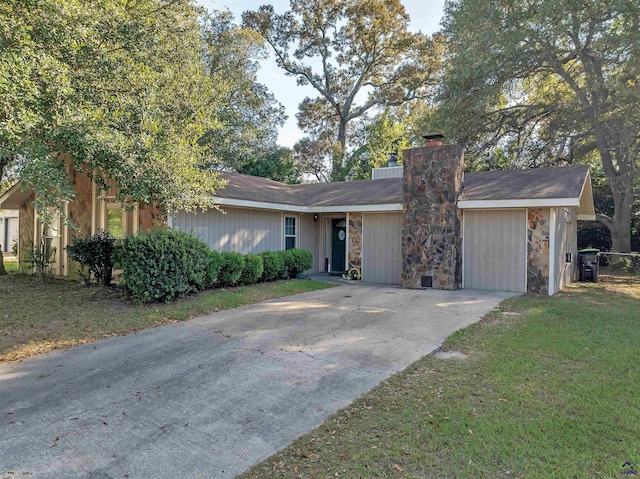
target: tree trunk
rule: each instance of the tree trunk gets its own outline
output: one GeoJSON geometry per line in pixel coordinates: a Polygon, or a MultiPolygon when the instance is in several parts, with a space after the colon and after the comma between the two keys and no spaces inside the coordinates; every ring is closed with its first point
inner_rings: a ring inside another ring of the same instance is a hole
{"type": "Polygon", "coordinates": [[[3,259],[2,246],[0,243],[0,276],[7,275],[7,272],[4,266],[3,259]]]}
{"type": "Polygon", "coordinates": [[[345,168],[344,160],[346,140],[346,130],[347,124],[341,115],[338,133],[337,142],[337,149],[333,152],[332,159],[331,182],[344,181],[348,173],[349,173],[348,168],[345,168]]]}
{"type": "Polygon", "coordinates": [[[613,251],[624,253],[629,253],[631,250],[631,226],[633,199],[633,194],[626,194],[616,195],[614,192],[614,213],[612,217],[611,225],[612,247],[613,251]]]}

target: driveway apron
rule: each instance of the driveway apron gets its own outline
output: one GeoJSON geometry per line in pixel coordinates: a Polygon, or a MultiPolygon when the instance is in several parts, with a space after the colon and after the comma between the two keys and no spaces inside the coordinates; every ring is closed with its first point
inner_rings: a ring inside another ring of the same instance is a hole
{"type": "Polygon", "coordinates": [[[453,332],[471,324],[512,294],[472,291],[405,290],[393,287],[366,285],[346,286],[269,301],[140,332],[0,366],[0,477],[63,478],[231,478],[290,443],[295,438],[319,425],[325,418],[383,380],[438,347],[453,332]]]}

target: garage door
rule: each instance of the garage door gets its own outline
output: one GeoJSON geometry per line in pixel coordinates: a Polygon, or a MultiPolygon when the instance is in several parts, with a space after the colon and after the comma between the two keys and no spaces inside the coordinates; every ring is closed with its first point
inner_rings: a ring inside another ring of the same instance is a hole
{"type": "Polygon", "coordinates": [[[466,209],[464,213],[463,238],[463,287],[473,289],[522,292],[526,292],[526,210],[471,211],[466,209]]]}
{"type": "Polygon", "coordinates": [[[363,218],[363,239],[362,250],[363,264],[362,269],[364,281],[391,284],[399,284],[401,280],[402,260],[402,231],[403,219],[402,214],[394,213],[364,213],[363,218]]]}

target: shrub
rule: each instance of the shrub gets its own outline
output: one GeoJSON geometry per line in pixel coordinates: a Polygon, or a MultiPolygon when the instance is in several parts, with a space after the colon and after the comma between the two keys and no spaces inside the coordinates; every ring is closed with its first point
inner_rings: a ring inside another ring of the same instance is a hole
{"type": "Polygon", "coordinates": [[[244,256],[245,263],[239,282],[243,284],[254,284],[261,278],[264,268],[263,258],[256,254],[248,254],[244,256]]]}
{"type": "Polygon", "coordinates": [[[113,266],[113,255],[116,241],[112,234],[103,230],[98,230],[98,232],[92,236],[79,237],[75,236],[72,244],[65,248],[70,258],[80,264],[82,269],[78,272],[81,281],[90,284],[92,275],[97,283],[107,286],[111,283],[113,266]],[[85,272],[88,268],[88,274],[85,272]]]}
{"type": "Polygon", "coordinates": [[[313,260],[311,251],[299,248],[293,248],[285,251],[285,265],[291,277],[295,277],[299,273],[303,272],[311,268],[313,260]]]}
{"type": "Polygon", "coordinates": [[[207,277],[206,286],[209,288],[213,287],[218,280],[219,273],[223,263],[221,253],[210,249],[207,253],[208,258],[208,262],[207,277]]]}
{"type": "Polygon", "coordinates": [[[287,273],[286,258],[286,251],[277,251],[276,254],[280,259],[279,262],[281,261],[283,266],[276,279],[279,279],[285,277],[287,273]]]}
{"type": "Polygon", "coordinates": [[[223,251],[221,254],[222,264],[218,276],[218,280],[223,287],[236,285],[240,279],[245,265],[245,259],[240,253],[223,251]]]}
{"type": "Polygon", "coordinates": [[[271,281],[280,278],[284,273],[285,269],[284,256],[283,252],[262,251],[260,254],[263,260],[263,266],[262,281],[271,281]]]}
{"type": "Polygon", "coordinates": [[[175,230],[159,229],[150,232],[124,238],[116,244],[114,255],[115,266],[122,270],[120,283],[131,297],[142,302],[167,301],[204,289],[208,284],[210,263],[207,245],[186,233],[175,230]]]}

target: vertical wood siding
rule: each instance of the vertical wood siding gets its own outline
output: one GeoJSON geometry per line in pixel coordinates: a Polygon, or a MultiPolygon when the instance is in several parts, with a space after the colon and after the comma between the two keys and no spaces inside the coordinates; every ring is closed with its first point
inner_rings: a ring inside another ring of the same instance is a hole
{"type": "Polygon", "coordinates": [[[401,280],[402,264],[402,231],[403,219],[402,214],[394,213],[363,213],[363,228],[362,255],[363,260],[362,271],[364,281],[391,284],[399,284],[401,280]]]}
{"type": "Polygon", "coordinates": [[[574,273],[574,268],[577,261],[577,221],[576,216],[577,212],[575,208],[558,208],[552,210],[552,214],[556,214],[555,221],[555,265],[553,274],[555,275],[555,290],[550,293],[554,293],[558,290],[563,288],[572,281],[574,273]],[[567,264],[566,260],[566,253],[572,253],[572,262],[567,264]]]}
{"type": "Polygon", "coordinates": [[[280,251],[283,247],[283,236],[282,213],[275,211],[256,210],[224,207],[225,214],[213,208],[204,212],[188,213],[181,212],[176,214],[174,222],[174,228],[193,234],[214,250],[225,251],[234,251],[244,254],[261,252],[267,250],[280,251]]]}
{"type": "Polygon", "coordinates": [[[522,292],[526,292],[526,210],[471,211],[467,209],[464,213],[463,249],[464,287],[472,289],[522,292]]]}
{"type": "Polygon", "coordinates": [[[311,251],[313,256],[313,267],[305,273],[313,273],[318,272],[318,263],[320,220],[315,223],[313,221],[313,214],[300,214],[297,227],[298,243],[298,247],[307,249],[311,251]]]}

